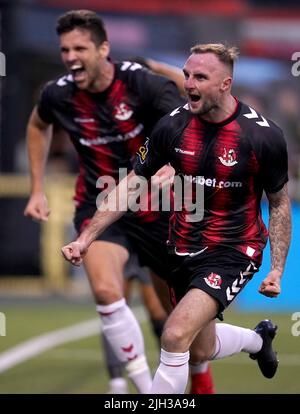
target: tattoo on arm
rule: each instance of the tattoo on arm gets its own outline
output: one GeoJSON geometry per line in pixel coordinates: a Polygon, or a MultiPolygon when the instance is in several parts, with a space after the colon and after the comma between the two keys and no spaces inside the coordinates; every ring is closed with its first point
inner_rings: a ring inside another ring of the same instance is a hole
{"type": "Polygon", "coordinates": [[[291,235],[291,219],[290,202],[287,190],[287,184],[279,192],[267,195],[269,202],[269,211],[270,215],[269,220],[269,234],[271,250],[271,270],[277,269],[282,273],[283,271],[290,243],[291,235]]]}

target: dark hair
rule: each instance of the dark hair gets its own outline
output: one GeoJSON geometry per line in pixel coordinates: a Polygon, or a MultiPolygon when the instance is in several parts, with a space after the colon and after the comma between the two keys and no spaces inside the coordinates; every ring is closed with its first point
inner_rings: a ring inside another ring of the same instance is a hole
{"type": "Polygon", "coordinates": [[[107,34],[102,20],[95,12],[88,10],[73,10],[68,12],[67,12],[58,18],[57,22],[56,31],[58,35],[69,32],[77,28],[86,30],[90,31],[93,42],[98,46],[107,40],[107,34]]]}

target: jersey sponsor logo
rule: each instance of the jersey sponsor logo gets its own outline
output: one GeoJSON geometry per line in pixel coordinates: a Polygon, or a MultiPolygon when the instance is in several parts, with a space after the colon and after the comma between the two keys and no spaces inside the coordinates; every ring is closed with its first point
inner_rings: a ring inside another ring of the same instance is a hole
{"type": "Polygon", "coordinates": [[[149,138],[147,138],[143,146],[141,146],[138,150],[137,154],[139,157],[140,163],[143,164],[144,164],[145,160],[146,160],[146,156],[148,152],[148,150],[149,138]]]}
{"type": "Polygon", "coordinates": [[[228,151],[224,146],[222,155],[218,157],[218,158],[222,164],[228,167],[230,167],[235,165],[238,163],[237,158],[237,156],[235,150],[231,148],[228,151]]]}
{"type": "Polygon", "coordinates": [[[249,107],[251,113],[243,114],[243,116],[249,119],[261,119],[261,121],[256,121],[256,124],[263,127],[270,127],[269,123],[268,122],[262,115],[258,115],[256,111],[253,108],[249,107]]]}
{"type": "Polygon", "coordinates": [[[75,120],[74,121],[78,123],[94,123],[95,121],[95,119],[93,118],[81,118],[77,117],[73,119],[75,120]]]}
{"type": "Polygon", "coordinates": [[[115,107],[116,112],[115,114],[115,118],[119,120],[123,121],[127,120],[132,116],[133,112],[126,103],[120,103],[119,105],[115,107]]]}
{"type": "Polygon", "coordinates": [[[119,134],[115,136],[111,136],[97,137],[93,139],[87,139],[83,137],[80,138],[79,141],[82,145],[88,146],[97,145],[102,145],[109,144],[115,142],[120,142],[129,140],[134,138],[140,134],[144,127],[142,124],[138,124],[134,129],[123,135],[119,134]]]}
{"type": "Polygon", "coordinates": [[[183,175],[184,180],[193,183],[203,186],[211,187],[216,188],[239,188],[243,186],[243,183],[239,181],[225,181],[221,180],[219,181],[215,178],[206,178],[203,176],[201,176],[183,175]]]}
{"type": "Polygon", "coordinates": [[[193,156],[195,155],[195,151],[191,151],[183,150],[180,148],[175,148],[175,151],[179,153],[193,156]]]}
{"type": "Polygon", "coordinates": [[[208,274],[210,275],[204,278],[204,279],[207,285],[212,288],[215,289],[221,289],[222,280],[221,276],[217,274],[212,272],[212,273],[208,274]]]}

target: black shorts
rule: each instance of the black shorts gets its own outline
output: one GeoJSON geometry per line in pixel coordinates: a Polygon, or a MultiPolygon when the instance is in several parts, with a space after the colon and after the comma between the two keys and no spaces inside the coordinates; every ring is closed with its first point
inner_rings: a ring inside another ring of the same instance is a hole
{"type": "Polygon", "coordinates": [[[125,266],[124,273],[124,275],[125,279],[130,280],[134,279],[144,285],[152,285],[152,280],[149,271],[149,269],[145,267],[141,267],[137,254],[131,250],[129,258],[125,266]]]}
{"type": "Polygon", "coordinates": [[[197,288],[204,291],[217,300],[219,307],[219,312],[217,316],[222,320],[222,311],[227,308],[259,269],[259,265],[240,252],[232,248],[222,247],[208,252],[206,251],[195,257],[180,257],[172,254],[174,267],[169,284],[174,305],[192,288],[197,288]]]}
{"type": "MultiPolygon", "coordinates": [[[[123,219],[123,218],[116,222],[111,225],[99,236],[98,236],[96,240],[111,242],[125,247],[129,252],[131,249],[130,243],[127,236],[122,227],[121,223],[123,219]]],[[[75,213],[73,221],[74,223],[74,227],[79,235],[83,230],[89,223],[97,210],[94,206],[85,205],[75,210],[75,213]]]]}
{"type": "MultiPolygon", "coordinates": [[[[166,242],[168,238],[168,227],[169,213],[160,213],[154,221],[146,221],[132,213],[127,213],[119,219],[119,220],[108,227],[96,240],[106,241],[118,244],[126,248],[131,255],[134,251],[138,256],[139,262],[141,266],[146,266],[150,268],[159,276],[164,279],[168,279],[170,272],[170,258],[167,247],[166,242]]],[[[96,211],[95,206],[85,205],[76,209],[74,219],[74,225],[78,235],[92,218],[96,211]]]]}
{"type": "Polygon", "coordinates": [[[124,223],[123,227],[135,252],[138,254],[139,260],[142,266],[148,266],[157,275],[164,280],[168,280],[169,278],[172,267],[172,262],[169,253],[167,245],[169,222],[169,214],[162,213],[159,218],[152,222],[142,222],[138,219],[131,219],[124,223]]]}

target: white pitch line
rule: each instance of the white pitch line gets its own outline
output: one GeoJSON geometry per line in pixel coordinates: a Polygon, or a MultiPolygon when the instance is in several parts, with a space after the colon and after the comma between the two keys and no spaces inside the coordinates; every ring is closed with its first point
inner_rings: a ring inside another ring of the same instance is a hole
{"type": "MultiPolygon", "coordinates": [[[[100,318],[95,318],[64,328],[34,337],[4,352],[0,353],[0,374],[5,371],[36,356],[57,346],[70,342],[79,340],[99,334],[102,330],[100,318]]],[[[138,307],[134,309],[135,315],[140,322],[146,319],[146,315],[142,307],[138,307]]]]}
{"type": "Polygon", "coordinates": [[[59,345],[96,335],[101,327],[100,318],[92,319],[75,325],[38,336],[24,342],[23,342],[7,351],[0,353],[0,373],[1,373],[23,362],[59,345]]]}
{"type": "MultiPolygon", "coordinates": [[[[57,346],[70,342],[79,340],[99,334],[101,331],[101,322],[99,318],[95,318],[64,328],[41,335],[30,339],[4,352],[0,353],[0,373],[10,369],[17,365],[37,356],[57,346]]],[[[300,366],[300,354],[283,354],[279,353],[280,366],[300,366]]],[[[253,362],[240,356],[236,356],[232,358],[219,359],[216,363],[235,364],[252,364],[253,362]]],[[[144,309],[140,306],[134,309],[134,312],[137,318],[140,322],[146,320],[146,315],[144,309]]],[[[82,351],[82,356],[84,359],[84,351],[82,351]]],[[[90,353],[88,358],[93,358],[90,353]]]]}

